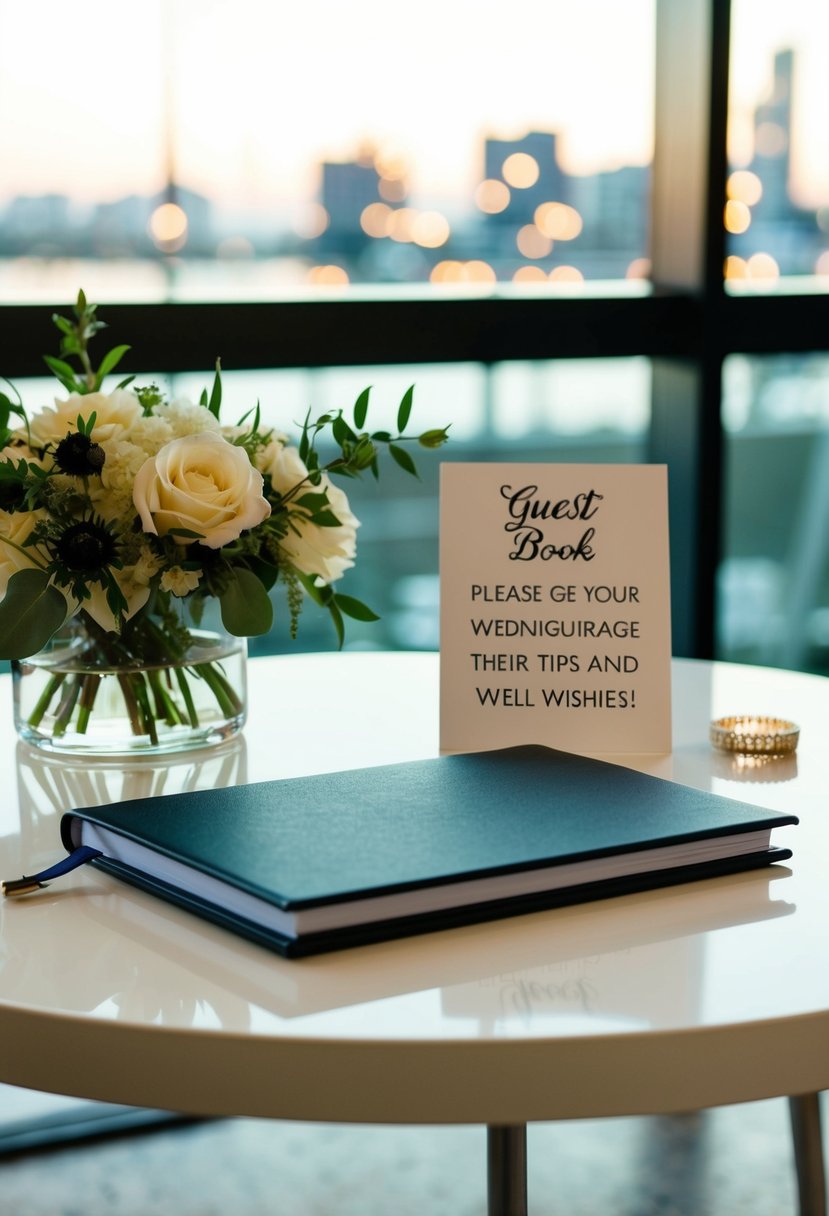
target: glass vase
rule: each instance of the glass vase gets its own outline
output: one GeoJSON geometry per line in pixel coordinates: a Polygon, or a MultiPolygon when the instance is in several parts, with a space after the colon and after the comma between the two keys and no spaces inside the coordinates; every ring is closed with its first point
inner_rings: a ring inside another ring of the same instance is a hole
{"type": "Polygon", "coordinates": [[[243,726],[246,715],[246,640],[228,634],[212,617],[195,626],[185,619],[183,606],[175,613],[167,604],[160,613],[145,609],[127,621],[120,635],[103,631],[83,610],[70,618],[39,654],[12,663],[15,725],[20,736],[30,744],[55,753],[96,756],[155,755],[214,745],[234,736],[243,726]]]}

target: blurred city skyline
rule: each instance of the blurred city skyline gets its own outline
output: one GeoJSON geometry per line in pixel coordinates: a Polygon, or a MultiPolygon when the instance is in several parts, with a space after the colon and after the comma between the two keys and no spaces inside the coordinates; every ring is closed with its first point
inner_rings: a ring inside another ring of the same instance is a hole
{"type": "MultiPolygon", "coordinates": [[[[1,199],[57,192],[89,204],[162,189],[172,161],[178,181],[223,208],[286,218],[319,190],[319,167],[324,161],[352,160],[366,145],[406,165],[412,201],[450,209],[464,205],[481,174],[480,149],[485,138],[515,139],[532,130],[558,132],[560,165],[570,176],[648,164],[652,156],[655,0],[559,0],[540,7],[532,0],[513,0],[505,21],[503,5],[492,0],[423,0],[407,13],[393,13],[386,1],[303,0],[301,5],[254,0],[148,0],[138,9],[126,0],[81,0],[69,10],[54,0],[21,5],[0,0],[0,35],[7,53],[0,85],[1,199]]],[[[806,0],[734,0],[732,43],[731,160],[739,166],[753,155],[751,113],[770,89],[774,52],[785,45],[797,53],[790,188],[797,204],[815,208],[829,201],[829,159],[824,115],[829,111],[829,76],[824,63],[829,37],[829,8],[806,0]]]]}

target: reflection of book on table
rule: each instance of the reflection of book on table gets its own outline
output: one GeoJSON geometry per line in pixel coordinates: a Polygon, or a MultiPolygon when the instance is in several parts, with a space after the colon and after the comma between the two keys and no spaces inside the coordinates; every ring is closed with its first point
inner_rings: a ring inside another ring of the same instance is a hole
{"type": "Polygon", "coordinates": [[[102,850],[96,866],[286,955],[301,955],[756,867],[789,857],[789,851],[770,847],[771,829],[796,819],[585,757],[529,746],[144,800],[68,813],[61,823],[67,848],[83,844],[102,850]]]}
{"type": "MultiPolygon", "coordinates": [[[[440,988],[442,1010],[451,1016],[480,1017],[491,1014],[494,988],[519,992],[523,978],[531,985],[555,969],[572,976],[597,960],[612,959],[629,968],[632,952],[660,949],[687,961],[703,946],[698,936],[708,931],[791,915],[795,905],[771,896],[769,877],[790,875],[785,866],[717,878],[715,898],[702,897],[696,885],[654,889],[635,901],[616,901],[610,914],[597,903],[567,907],[553,923],[545,914],[481,924],[441,935],[440,949],[424,949],[416,939],[380,942],[371,949],[320,955],[296,966],[227,934],[217,935],[211,924],[175,910],[126,886],[108,894],[90,893],[77,913],[86,915],[94,927],[105,924],[115,955],[130,959],[130,982],[137,991],[166,991],[168,976],[177,999],[228,1009],[241,1000],[285,1018],[440,988]]],[[[687,1010],[698,975],[688,966],[683,981],[673,972],[685,995],[671,994],[687,1010]]],[[[603,995],[618,1004],[604,976],[603,995]]],[[[78,959],[77,970],[85,978],[86,959],[78,959]]],[[[512,1005],[517,1014],[519,996],[514,994],[512,1005]]],[[[89,979],[78,985],[86,991],[89,979]]]]}

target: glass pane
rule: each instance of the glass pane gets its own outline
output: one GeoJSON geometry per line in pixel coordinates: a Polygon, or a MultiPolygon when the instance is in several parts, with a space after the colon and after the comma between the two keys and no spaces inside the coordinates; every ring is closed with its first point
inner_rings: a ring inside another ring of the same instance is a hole
{"type": "Polygon", "coordinates": [[[723,559],[719,573],[718,656],[725,659],[822,672],[829,672],[829,356],[825,355],[757,357],[732,356],[725,362],[723,416],[726,438],[726,487],[723,559]]]}
{"type": "Polygon", "coordinates": [[[0,0],[0,37],[10,53],[0,80],[0,150],[4,171],[0,194],[0,301],[70,298],[80,286],[100,300],[242,299],[337,291],[350,285],[479,293],[508,282],[517,289],[573,290],[573,284],[645,278],[649,169],[652,152],[654,0],[512,1],[507,14],[500,0],[423,0],[414,8],[393,11],[383,0],[308,0],[290,5],[241,0],[147,0],[129,30],[129,48],[113,53],[111,5],[105,0],[79,0],[51,39],[43,36],[43,7],[0,0]],[[68,84],[72,64],[92,64],[93,70],[68,84]]]}
{"type": "MultiPolygon", "coordinates": [[[[371,429],[395,428],[397,406],[408,386],[415,384],[411,434],[451,423],[451,443],[438,453],[422,451],[416,456],[420,478],[416,480],[387,460],[378,485],[370,475],[360,480],[339,481],[360,524],[356,567],[347,572],[338,588],[370,605],[382,620],[371,625],[349,620],[346,643],[349,648],[436,649],[438,644],[438,488],[440,460],[465,461],[635,462],[644,460],[650,413],[650,362],[644,358],[500,364],[489,369],[478,364],[341,368],[318,371],[258,371],[223,373],[222,421],[232,425],[260,401],[263,424],[287,433],[295,441],[310,404],[313,417],[329,409],[350,408],[365,385],[372,385],[368,424],[371,429]]],[[[307,605],[300,617],[298,640],[290,641],[285,593],[279,585],[274,593],[277,623],[269,636],[251,642],[251,653],[335,649],[336,641],[328,616],[307,605]]],[[[137,384],[155,383],[195,401],[212,377],[209,372],[166,378],[140,374],[137,384]]],[[[16,384],[30,414],[55,398],[55,381],[31,379],[16,384]]]]}
{"type": "Polygon", "coordinates": [[[730,170],[725,216],[728,244],[726,275],[729,289],[736,291],[829,290],[829,128],[825,119],[829,111],[829,73],[825,54],[829,41],[829,8],[812,0],[734,0],[732,7],[732,38],[729,146],[730,170]]]}

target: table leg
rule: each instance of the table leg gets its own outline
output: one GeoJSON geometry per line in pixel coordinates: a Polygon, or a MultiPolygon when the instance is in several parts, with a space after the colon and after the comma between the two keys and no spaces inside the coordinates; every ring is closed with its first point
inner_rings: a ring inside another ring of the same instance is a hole
{"type": "Polygon", "coordinates": [[[823,1157],[819,1097],[818,1093],[789,1096],[789,1104],[798,1187],[800,1216],[826,1216],[827,1211],[826,1196],[826,1186],[823,1157]]]}
{"type": "Polygon", "coordinates": [[[512,1125],[490,1125],[487,1129],[488,1200],[487,1216],[527,1216],[526,1124],[512,1125]]]}

